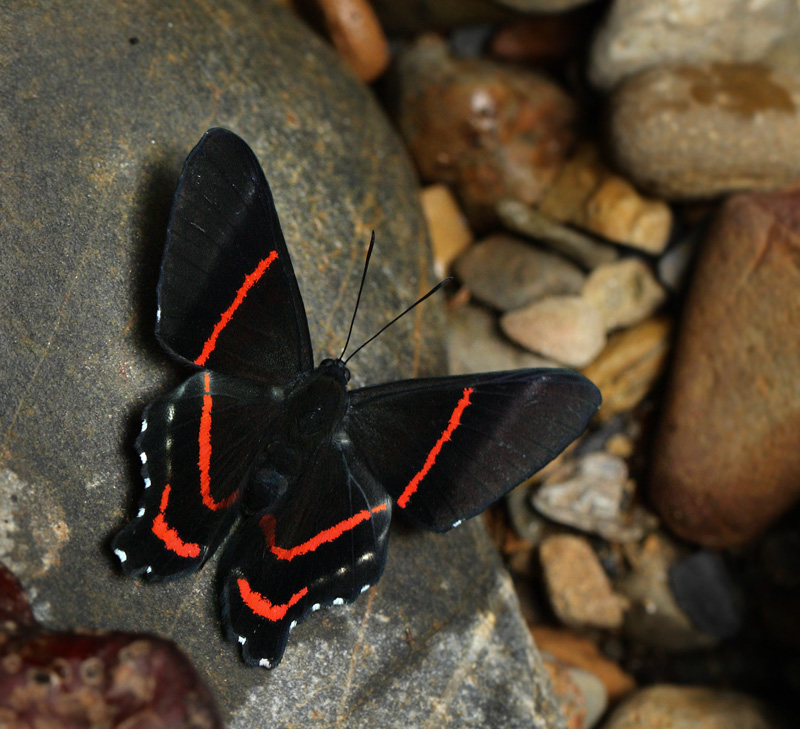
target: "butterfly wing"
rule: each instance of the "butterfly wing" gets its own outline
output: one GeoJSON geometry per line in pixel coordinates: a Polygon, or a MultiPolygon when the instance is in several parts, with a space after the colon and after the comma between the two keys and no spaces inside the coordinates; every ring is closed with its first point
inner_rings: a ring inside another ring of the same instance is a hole
{"type": "Polygon", "coordinates": [[[353,458],[348,446],[326,441],[308,460],[296,483],[291,484],[287,497],[273,509],[256,514],[243,523],[226,549],[220,567],[222,613],[230,639],[239,641],[245,663],[273,668],[281,661],[291,629],[320,607],[351,602],[379,579],[384,568],[392,501],[372,476],[353,458]]]}
{"type": "Polygon", "coordinates": [[[239,512],[241,490],[263,445],[263,434],[279,404],[271,388],[202,370],[173,391],[153,401],[144,412],[141,432],[136,443],[141,461],[145,487],[137,516],[115,536],[111,546],[121,561],[124,573],[155,581],[172,578],[198,570],[221,543],[239,512]]]}
{"type": "Polygon", "coordinates": [[[283,383],[313,368],[312,350],[304,308],[269,186],[254,154],[243,140],[228,130],[216,128],[208,131],[187,158],[175,195],[158,290],[158,316],[156,335],[166,350],[185,362],[239,377],[283,383]]]}
{"type": "Polygon", "coordinates": [[[464,519],[475,516],[502,495],[540,469],[582,433],[600,403],[600,393],[590,381],[574,371],[555,369],[529,369],[514,371],[403,381],[351,391],[349,408],[345,429],[355,451],[404,513],[423,526],[444,532],[464,519]]]}

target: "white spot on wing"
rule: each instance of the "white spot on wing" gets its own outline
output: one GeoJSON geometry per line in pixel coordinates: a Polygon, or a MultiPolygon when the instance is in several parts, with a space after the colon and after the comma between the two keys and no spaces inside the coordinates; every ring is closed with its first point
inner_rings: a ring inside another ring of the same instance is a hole
{"type": "Polygon", "coordinates": [[[239,635],[241,636],[238,636],[238,641],[241,645],[245,645],[247,639],[243,636],[239,635]]]}
{"type": "Polygon", "coordinates": [[[343,605],[344,603],[344,599],[340,597],[339,598],[335,598],[332,603],[334,605],[343,605]]]}
{"type": "Polygon", "coordinates": [[[311,611],[314,612],[319,610],[321,606],[319,603],[312,604],[311,611]]]}
{"type": "Polygon", "coordinates": [[[268,669],[272,668],[272,666],[269,660],[265,658],[259,661],[259,665],[268,669]]]}
{"type": "Polygon", "coordinates": [[[140,459],[143,465],[147,463],[147,457],[145,452],[141,452],[140,455],[140,459]]]}
{"type": "Polygon", "coordinates": [[[151,483],[151,481],[149,477],[145,477],[144,480],[144,488],[146,489],[150,487],[151,483]]]}
{"type": "Polygon", "coordinates": [[[170,404],[168,405],[167,414],[167,421],[171,423],[174,419],[175,415],[175,409],[174,404],[170,404]]]}
{"type": "Polygon", "coordinates": [[[367,591],[370,587],[370,585],[368,584],[361,587],[360,591],[362,594],[367,591]]]}
{"type": "Polygon", "coordinates": [[[452,524],[450,528],[454,528],[458,526],[462,523],[462,520],[458,520],[452,524]]]}
{"type": "Polygon", "coordinates": [[[150,566],[149,565],[146,569],[146,573],[148,574],[152,573],[152,567],[150,566]]]}
{"type": "Polygon", "coordinates": [[[156,318],[157,323],[160,323],[161,317],[161,308],[160,305],[157,309],[156,318]]]}
{"type": "Polygon", "coordinates": [[[123,563],[127,560],[127,556],[126,552],[120,549],[114,549],[114,553],[116,554],[119,559],[121,563],[123,563]]]}
{"type": "Polygon", "coordinates": [[[140,517],[142,517],[145,513],[145,509],[146,508],[142,507],[138,510],[137,514],[137,518],[140,517]]]}
{"type": "Polygon", "coordinates": [[[292,620],[289,626],[289,630],[291,631],[292,630],[297,626],[297,622],[296,620],[292,620]]]}
{"type": "Polygon", "coordinates": [[[142,433],[146,431],[148,426],[147,420],[145,419],[143,419],[141,427],[141,431],[142,433]]]}

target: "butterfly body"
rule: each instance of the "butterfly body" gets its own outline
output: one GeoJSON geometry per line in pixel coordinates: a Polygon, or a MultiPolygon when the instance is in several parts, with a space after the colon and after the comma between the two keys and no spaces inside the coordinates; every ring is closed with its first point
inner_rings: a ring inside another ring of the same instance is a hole
{"type": "Polygon", "coordinates": [[[155,334],[165,349],[197,370],[182,385],[148,405],[137,442],[145,488],[137,515],[111,543],[125,573],[150,581],[171,579],[198,570],[239,523],[224,548],[218,571],[223,622],[229,638],[240,643],[245,662],[273,668],[281,659],[292,627],[323,606],[350,602],[378,580],[384,568],[392,512],[401,512],[422,527],[443,532],[476,514],[548,462],[581,432],[599,405],[599,393],[587,379],[569,370],[539,369],[400,381],[349,390],[350,371],[341,359],[325,359],[315,368],[304,308],[268,186],[255,156],[243,141],[226,129],[209,130],[188,158],[176,193],[158,289],[159,311],[155,334]]]}

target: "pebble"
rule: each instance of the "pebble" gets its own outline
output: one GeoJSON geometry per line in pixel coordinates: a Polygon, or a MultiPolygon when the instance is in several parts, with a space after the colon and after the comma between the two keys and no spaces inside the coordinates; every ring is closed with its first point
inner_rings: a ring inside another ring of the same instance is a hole
{"type": "Polygon", "coordinates": [[[542,565],[544,581],[551,606],[561,622],[569,627],[578,628],[592,627],[613,629],[621,627],[623,620],[623,600],[613,592],[610,582],[588,541],[584,537],[569,535],[557,535],[546,538],[540,546],[540,560],[542,565]]]}
{"type": "Polygon", "coordinates": [[[539,512],[553,521],[593,534],[597,534],[608,540],[616,542],[638,541],[656,526],[654,518],[637,505],[630,509],[630,505],[636,485],[629,480],[627,463],[621,458],[604,452],[595,452],[580,458],[577,462],[573,476],[565,481],[560,477],[550,477],[533,495],[532,504],[539,512]]]}
{"type": "Polygon", "coordinates": [[[390,61],[389,46],[379,21],[368,0],[314,0],[326,34],[345,62],[363,82],[372,82],[385,71],[390,61]]]}
{"type": "Polygon", "coordinates": [[[678,549],[666,535],[656,533],[648,536],[642,544],[630,543],[624,545],[625,555],[632,571],[613,582],[615,590],[629,600],[629,607],[625,615],[624,634],[630,639],[648,647],[672,653],[678,653],[709,648],[717,643],[717,639],[695,628],[690,619],[677,603],[668,583],[669,568],[681,557],[678,549]]]}
{"type": "Polygon", "coordinates": [[[455,271],[459,278],[473,293],[480,300],[501,311],[506,311],[519,308],[549,295],[579,294],[584,284],[585,276],[577,266],[557,255],[539,249],[534,246],[507,234],[495,234],[473,246],[456,262],[455,271]]]}
{"type": "Polygon", "coordinates": [[[592,269],[602,264],[616,260],[619,254],[615,247],[601,242],[590,236],[564,225],[544,214],[536,208],[517,200],[505,199],[497,203],[496,210],[502,224],[511,230],[544,242],[567,257],[588,269],[592,269]]]}
{"type": "Polygon", "coordinates": [[[668,387],[653,447],[649,482],[651,502],[675,534],[708,547],[725,547],[751,542],[800,500],[800,450],[797,446],[797,424],[800,411],[800,338],[791,335],[800,319],[800,214],[800,187],[790,191],[735,196],[724,204],[703,245],[687,298],[668,387]]]}
{"type": "Polygon", "coordinates": [[[564,720],[567,729],[583,729],[587,726],[588,714],[587,701],[581,686],[576,680],[573,669],[563,663],[557,659],[546,655],[541,655],[542,663],[547,672],[554,696],[564,720]]]}
{"type": "Polygon", "coordinates": [[[545,194],[539,205],[542,213],[554,219],[577,226],[609,240],[653,254],[662,253],[668,241],[672,224],[672,212],[663,201],[645,198],[636,191],[631,184],[611,171],[603,161],[595,145],[584,143],[563,166],[559,174],[545,194]]]}
{"type": "Polygon", "coordinates": [[[659,196],[670,200],[710,198],[738,190],[769,190],[790,184],[800,177],[800,79],[795,75],[773,69],[764,64],[737,64],[717,62],[705,65],[685,65],[653,68],[621,84],[609,102],[609,141],[616,162],[624,174],[637,184],[659,196]]]}
{"type": "Polygon", "coordinates": [[[501,317],[501,327],[509,337],[527,349],[563,364],[575,367],[584,367],[594,360],[606,344],[605,331],[601,317],[596,308],[579,296],[550,296],[522,308],[507,313],[501,317]]]}
{"type": "Polygon", "coordinates": [[[602,654],[594,642],[569,630],[541,625],[533,625],[530,631],[540,652],[549,654],[570,666],[582,668],[598,678],[604,685],[609,703],[616,704],[636,688],[636,682],[633,676],[621,669],[619,665],[602,654]]]}
{"type": "Polygon", "coordinates": [[[593,304],[601,314],[607,331],[630,326],[641,322],[651,316],[665,301],[666,293],[653,274],[649,266],[640,258],[632,257],[615,262],[602,265],[592,271],[584,285],[582,293],[583,298],[593,304]]]}
{"type": "Polygon", "coordinates": [[[615,709],[603,725],[603,729],[643,729],[653,727],[668,729],[785,729],[786,725],[775,717],[767,707],[755,699],[743,693],[704,687],[690,687],[665,684],[659,684],[640,690],[615,709]]]}
{"type": "Polygon", "coordinates": [[[669,583],[676,601],[689,617],[694,626],[705,633],[724,639],[731,638],[741,630],[743,624],[742,605],[742,596],[735,586],[725,563],[718,554],[707,550],[701,550],[671,565],[669,572],[669,583]]]}
{"type": "Polygon", "coordinates": [[[704,237],[705,231],[704,226],[699,226],[680,239],[660,256],[657,263],[657,275],[660,282],[665,288],[674,293],[682,293],[687,282],[690,269],[695,257],[700,240],[704,237]]]}
{"type": "Polygon", "coordinates": [[[471,303],[450,308],[448,318],[447,342],[448,346],[449,370],[450,374],[461,374],[498,371],[512,369],[557,366],[554,362],[527,351],[505,338],[499,330],[497,319],[495,315],[483,308],[471,303]]]}
{"type": "Polygon", "coordinates": [[[710,2],[687,2],[683,0],[615,0],[597,32],[591,51],[588,71],[591,81],[600,88],[607,91],[617,86],[621,80],[646,69],[675,63],[730,62],[751,62],[760,59],[783,39],[790,40],[800,29],[800,7],[795,3],[784,0],[714,0],[710,2]]]}
{"type": "Polygon", "coordinates": [[[458,59],[451,56],[445,41],[427,34],[399,56],[391,100],[397,108],[397,121],[423,179],[452,185],[474,229],[484,228],[496,221],[495,202],[502,197],[516,198],[530,204],[536,203],[557,173],[574,138],[575,103],[551,80],[533,72],[480,59],[458,59]]]}
{"type": "Polygon", "coordinates": [[[602,353],[589,365],[582,372],[599,387],[603,396],[603,402],[596,416],[601,422],[608,421],[617,414],[630,411],[642,402],[665,371],[670,353],[671,334],[673,326],[672,320],[665,317],[654,317],[640,324],[612,335],[602,353]]]}
{"type": "Polygon", "coordinates": [[[422,207],[428,227],[434,261],[435,274],[439,277],[446,276],[454,260],[468,249],[473,239],[472,233],[455,198],[446,185],[432,185],[423,189],[420,194],[422,207]]]}

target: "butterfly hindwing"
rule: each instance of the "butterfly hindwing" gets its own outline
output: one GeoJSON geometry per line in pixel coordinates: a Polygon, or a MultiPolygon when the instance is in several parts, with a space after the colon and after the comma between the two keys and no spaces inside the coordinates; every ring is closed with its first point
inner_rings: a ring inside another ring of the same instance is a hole
{"type": "Polygon", "coordinates": [[[395,501],[398,509],[423,526],[441,532],[478,513],[548,463],[583,431],[600,404],[600,393],[592,383],[574,371],[555,369],[531,369],[503,372],[403,381],[360,389],[350,393],[350,408],[344,427],[356,451],[395,501]]]}
{"type": "Polygon", "coordinates": [[[189,363],[239,377],[283,383],[313,368],[313,358],[304,307],[270,190],[259,163],[246,143],[233,133],[221,128],[208,131],[187,159],[175,194],[158,291],[159,315],[155,334],[168,351],[189,363]]]}
{"type": "Polygon", "coordinates": [[[238,513],[242,488],[263,445],[262,437],[271,422],[278,403],[269,389],[258,384],[228,377],[208,371],[200,371],[174,390],[151,403],[144,413],[141,432],[137,441],[145,487],[137,516],[113,540],[112,547],[121,560],[124,572],[153,580],[168,579],[197,570],[222,542],[238,513]]]}
{"type": "Polygon", "coordinates": [[[369,586],[377,582],[384,568],[392,501],[374,479],[347,450],[349,446],[328,441],[310,455],[306,466],[283,500],[275,508],[252,516],[239,528],[225,551],[220,568],[222,609],[229,636],[241,644],[243,657],[248,664],[274,667],[281,660],[291,629],[308,615],[321,607],[352,602],[369,586]]]}

